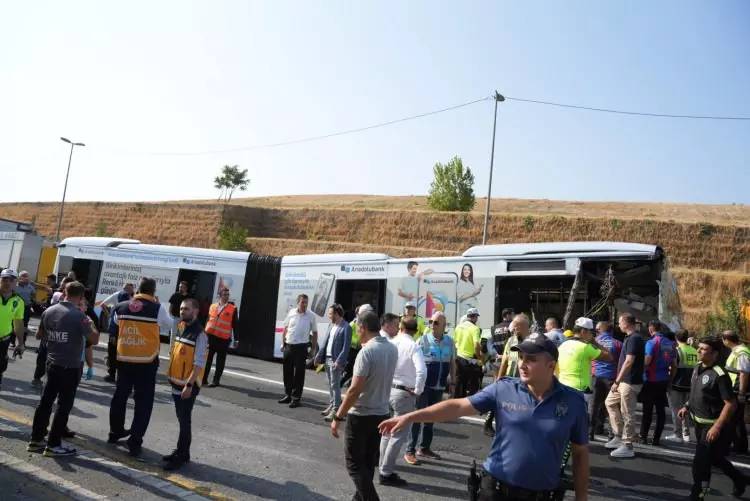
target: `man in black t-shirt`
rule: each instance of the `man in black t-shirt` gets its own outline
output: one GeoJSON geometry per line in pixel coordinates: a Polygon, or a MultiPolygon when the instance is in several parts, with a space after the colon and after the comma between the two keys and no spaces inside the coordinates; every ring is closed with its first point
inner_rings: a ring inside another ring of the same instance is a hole
{"type": "Polygon", "coordinates": [[[698,353],[699,364],[693,371],[689,401],[679,412],[681,419],[690,416],[694,422],[697,440],[692,470],[693,474],[693,484],[690,496],[690,500],[702,500],[708,491],[712,466],[716,466],[732,479],[734,485],[733,496],[740,497],[746,489],[747,480],[727,459],[730,443],[733,437],[732,416],[738,406],[732,388],[731,381],[726,370],[717,364],[722,345],[721,339],[710,336],[699,340],[698,353]]]}
{"type": "Polygon", "coordinates": [[[643,384],[643,379],[645,348],[645,342],[636,329],[636,319],[631,313],[625,313],[620,316],[619,323],[620,330],[626,334],[620,354],[616,377],[612,384],[605,402],[613,432],[615,436],[605,444],[605,448],[612,449],[611,456],[615,458],[631,458],[635,456],[633,442],[636,436],[636,418],[637,398],[643,384]]]}
{"type": "Polygon", "coordinates": [[[181,303],[186,299],[194,297],[189,292],[189,286],[188,282],[183,280],[179,283],[178,290],[169,299],[169,314],[174,320],[174,324],[172,332],[176,332],[176,327],[180,320],[180,311],[179,311],[181,303]]]}

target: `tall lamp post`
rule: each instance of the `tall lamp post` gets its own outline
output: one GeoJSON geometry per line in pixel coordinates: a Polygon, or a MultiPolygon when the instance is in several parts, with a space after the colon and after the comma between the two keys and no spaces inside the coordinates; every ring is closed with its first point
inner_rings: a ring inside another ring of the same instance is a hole
{"type": "Polygon", "coordinates": [[[495,91],[494,98],[495,101],[492,139],[491,156],[489,175],[488,190],[483,229],[482,245],[486,245],[487,237],[488,223],[490,207],[492,184],[492,180],[494,161],[496,127],[498,103],[505,100],[504,96],[495,91]]]}
{"type": "Polygon", "coordinates": [[[64,137],[59,138],[70,145],[70,151],[68,164],[66,174],[63,195],[60,208],[58,223],[57,228],[56,240],[59,244],[60,239],[60,235],[63,216],[65,200],[70,169],[72,158],[73,150],[75,146],[85,146],[84,143],[77,142],[73,142],[68,139],[64,137]]]}

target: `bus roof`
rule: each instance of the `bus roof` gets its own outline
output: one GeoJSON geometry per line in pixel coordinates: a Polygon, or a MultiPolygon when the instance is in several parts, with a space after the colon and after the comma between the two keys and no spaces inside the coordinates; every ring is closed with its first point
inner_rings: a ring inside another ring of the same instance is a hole
{"type": "Polygon", "coordinates": [[[214,249],[187,247],[162,245],[142,244],[140,241],[131,239],[121,239],[105,237],[71,237],[63,240],[57,247],[106,247],[115,248],[121,250],[131,250],[145,253],[179,255],[186,255],[198,257],[247,261],[250,252],[220,250],[214,249]]]}
{"type": "Polygon", "coordinates": [[[343,262],[347,263],[360,262],[386,261],[392,258],[388,255],[379,253],[340,253],[336,254],[297,255],[285,256],[282,259],[282,265],[296,264],[294,265],[309,264],[315,264],[336,263],[343,262]]]}
{"type": "Polygon", "coordinates": [[[57,247],[74,246],[105,247],[116,247],[123,243],[136,244],[140,244],[139,240],[111,237],[70,237],[62,240],[57,247]]]}
{"type": "Polygon", "coordinates": [[[655,256],[661,252],[660,248],[654,245],[620,242],[603,242],[560,242],[526,243],[487,245],[472,246],[461,255],[466,257],[516,256],[550,255],[568,253],[585,254],[589,255],[602,254],[612,255],[614,254],[655,256]]]}

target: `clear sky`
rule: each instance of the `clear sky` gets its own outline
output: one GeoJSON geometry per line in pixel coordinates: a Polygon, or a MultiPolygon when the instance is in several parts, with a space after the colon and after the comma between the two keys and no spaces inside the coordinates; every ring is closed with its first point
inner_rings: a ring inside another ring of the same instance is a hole
{"type": "MultiPolygon", "coordinates": [[[[360,133],[284,147],[197,155],[190,153],[241,148],[330,133],[439,109],[490,95],[496,89],[507,96],[660,113],[750,116],[750,2],[744,1],[549,1],[487,2],[347,1],[134,1],[122,2],[74,1],[5,2],[0,21],[0,201],[53,201],[61,198],[69,147],[58,139],[61,135],[88,145],[74,152],[67,200],[160,200],[216,197],[212,181],[224,163],[247,168],[252,182],[245,196],[330,193],[426,194],[434,163],[459,155],[475,174],[477,196],[486,195],[492,125],[491,100],[446,113],[360,133]]],[[[750,122],[630,117],[507,101],[499,107],[493,196],[524,198],[750,203],[750,122]]]]}

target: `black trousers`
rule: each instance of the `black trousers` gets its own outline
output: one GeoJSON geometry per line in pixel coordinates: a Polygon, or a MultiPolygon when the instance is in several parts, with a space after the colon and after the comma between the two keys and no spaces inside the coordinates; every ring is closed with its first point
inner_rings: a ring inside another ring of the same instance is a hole
{"type": "Polygon", "coordinates": [[[175,405],[175,410],[179,425],[179,433],[176,451],[176,455],[183,459],[190,459],[190,447],[192,438],[191,427],[191,417],[194,404],[200,390],[199,385],[193,385],[192,394],[190,398],[184,399],[178,394],[172,394],[175,405]]]}
{"type": "Polygon", "coordinates": [[[654,442],[659,442],[665,423],[665,409],[668,405],[667,397],[668,381],[661,382],[645,382],[640,394],[641,398],[643,411],[640,434],[643,442],[645,442],[648,436],[652,421],[654,406],[656,409],[656,425],[653,437],[654,442]]]}
{"type": "Polygon", "coordinates": [[[152,363],[142,364],[118,362],[118,372],[115,392],[112,398],[109,417],[111,433],[121,433],[125,430],[124,425],[127,402],[132,390],[134,401],[134,415],[130,430],[129,444],[141,445],[150,420],[154,401],[156,376],[158,365],[158,358],[152,363]]]}
{"type": "Polygon", "coordinates": [[[695,429],[697,440],[696,448],[692,466],[693,482],[693,488],[696,489],[708,487],[711,476],[711,472],[712,466],[720,468],[736,485],[744,479],[743,475],[733,466],[727,458],[729,450],[729,445],[733,436],[733,429],[729,426],[725,426],[721,431],[718,438],[714,442],[710,443],[706,440],[706,435],[711,426],[695,423],[695,429]]]}
{"type": "Polygon", "coordinates": [[[604,404],[606,398],[609,393],[613,380],[608,378],[598,377],[594,377],[592,404],[590,410],[590,434],[594,434],[597,430],[602,428],[607,415],[606,408],[604,404]]]}
{"type": "Polygon", "coordinates": [[[0,384],[2,381],[2,377],[5,371],[7,370],[9,358],[8,357],[8,351],[13,334],[12,334],[0,340],[0,384]]]}
{"type": "Polygon", "coordinates": [[[355,484],[356,492],[352,499],[359,501],[380,501],[373,482],[374,472],[378,469],[381,438],[378,429],[379,424],[390,417],[388,415],[376,416],[360,416],[349,414],[346,423],[345,452],[346,466],[350,477],[355,484]]]}
{"type": "Polygon", "coordinates": [[[41,379],[45,375],[46,369],[47,356],[48,352],[46,340],[41,340],[37,351],[36,364],[35,371],[32,379],[41,379]]]}
{"type": "Polygon", "coordinates": [[[107,345],[107,371],[109,376],[116,377],[117,363],[117,335],[110,332],[107,345]]]}
{"type": "Polygon", "coordinates": [[[464,358],[456,357],[456,380],[453,398],[463,398],[474,394],[478,392],[480,388],[483,375],[481,366],[470,362],[464,358]]]}
{"type": "Polygon", "coordinates": [[[56,400],[58,404],[49,434],[47,443],[49,447],[56,447],[61,445],[62,432],[67,428],[68,418],[73,405],[80,376],[80,367],[69,368],[48,364],[46,368],[47,377],[41,398],[34,415],[31,440],[37,442],[43,440],[45,436],[54,404],[56,400]]]}
{"type": "Polygon", "coordinates": [[[283,379],[285,390],[285,394],[298,401],[301,398],[305,380],[306,362],[308,347],[308,343],[301,343],[299,344],[289,344],[285,345],[283,353],[283,379]]]}
{"type": "Polygon", "coordinates": [[[213,383],[219,384],[224,370],[227,352],[231,341],[231,339],[222,339],[212,335],[207,335],[208,339],[208,351],[207,360],[202,381],[204,385],[208,382],[209,374],[212,366],[214,355],[216,355],[216,367],[214,372],[213,383]]]}
{"type": "Polygon", "coordinates": [[[732,449],[734,452],[742,454],[747,453],[748,449],[748,436],[745,421],[745,409],[746,403],[738,401],[737,409],[733,415],[732,424],[733,432],[732,445],[732,449]]]}

